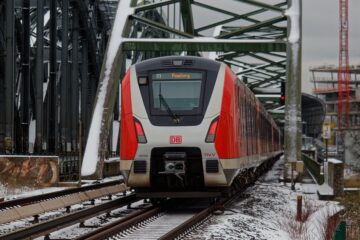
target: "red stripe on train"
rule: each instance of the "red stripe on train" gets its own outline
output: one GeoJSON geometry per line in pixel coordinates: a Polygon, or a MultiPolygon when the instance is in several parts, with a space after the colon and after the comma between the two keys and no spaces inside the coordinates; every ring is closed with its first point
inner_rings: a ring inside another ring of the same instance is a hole
{"type": "Polygon", "coordinates": [[[226,66],[225,75],[223,93],[220,116],[216,136],[215,143],[215,147],[218,154],[219,158],[224,159],[238,158],[241,156],[240,149],[241,146],[240,121],[239,94],[236,83],[237,79],[231,70],[226,66]]]}
{"type": "Polygon", "coordinates": [[[122,82],[121,107],[121,123],[120,146],[120,160],[133,160],[135,156],[138,146],[132,110],[131,92],[130,85],[130,69],[124,78],[122,82]]]}

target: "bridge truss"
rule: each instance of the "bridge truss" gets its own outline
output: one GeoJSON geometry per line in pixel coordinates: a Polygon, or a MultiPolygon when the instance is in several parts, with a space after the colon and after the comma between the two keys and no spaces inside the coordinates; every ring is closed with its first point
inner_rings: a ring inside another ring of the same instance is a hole
{"type": "MultiPolygon", "coordinates": [[[[92,140],[91,149],[85,151],[85,158],[96,158],[101,160],[108,156],[111,149],[112,134],[113,121],[119,119],[118,85],[129,64],[157,56],[186,54],[213,58],[230,65],[239,77],[251,89],[275,87],[279,88],[281,82],[286,81],[288,94],[294,96],[287,98],[287,129],[293,131],[287,138],[298,132],[300,109],[300,77],[301,41],[295,35],[300,33],[299,20],[300,0],[244,0],[224,1],[186,0],[141,1],[131,0],[112,1],[108,0],[80,0],[76,1],[66,0],[49,1],[39,0],[26,0],[20,1],[0,0],[0,70],[6,74],[0,75],[0,108],[6,110],[0,117],[0,151],[11,153],[29,152],[31,143],[35,143],[33,152],[61,154],[82,152],[87,138],[92,140]]],[[[278,104],[277,100],[265,103],[270,108],[276,108],[278,104]]],[[[289,160],[295,159],[297,154],[290,153],[289,160]]],[[[296,145],[298,140],[291,141],[296,145]]]]}

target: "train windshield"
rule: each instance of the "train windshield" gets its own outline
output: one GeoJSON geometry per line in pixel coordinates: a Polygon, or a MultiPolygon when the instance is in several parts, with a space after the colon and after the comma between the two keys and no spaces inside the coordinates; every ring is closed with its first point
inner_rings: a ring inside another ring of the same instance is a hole
{"type": "Polygon", "coordinates": [[[156,73],[152,75],[152,81],[151,85],[152,91],[152,107],[153,113],[158,114],[165,114],[170,111],[176,112],[179,114],[195,114],[200,113],[201,104],[202,82],[203,74],[199,72],[185,73],[181,73],[177,72],[175,73],[167,72],[165,73],[156,73]]]}

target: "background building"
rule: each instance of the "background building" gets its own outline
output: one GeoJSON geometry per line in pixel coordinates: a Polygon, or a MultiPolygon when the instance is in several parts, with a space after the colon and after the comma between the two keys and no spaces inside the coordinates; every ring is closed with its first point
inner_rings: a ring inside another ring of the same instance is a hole
{"type": "MultiPolygon", "coordinates": [[[[349,85],[350,89],[349,94],[349,110],[347,116],[343,116],[344,118],[348,118],[348,126],[344,126],[342,133],[341,135],[338,126],[339,116],[339,111],[338,106],[339,102],[338,95],[339,97],[338,80],[338,67],[331,65],[324,65],[310,68],[311,76],[311,82],[314,84],[313,93],[318,97],[325,101],[326,107],[326,114],[325,123],[330,125],[332,132],[329,140],[330,150],[335,150],[338,156],[345,160],[345,162],[352,165],[359,170],[360,168],[360,65],[351,65],[349,73],[350,77],[349,85]]],[[[345,108],[347,99],[343,98],[343,108],[345,108]]]]}

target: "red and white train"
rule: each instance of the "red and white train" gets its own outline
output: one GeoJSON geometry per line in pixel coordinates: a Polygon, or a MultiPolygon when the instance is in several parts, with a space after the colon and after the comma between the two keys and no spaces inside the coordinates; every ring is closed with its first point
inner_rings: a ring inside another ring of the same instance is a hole
{"type": "Polygon", "coordinates": [[[235,178],[242,170],[255,168],[267,160],[275,157],[281,152],[280,131],[275,123],[254,95],[236,76],[228,66],[222,63],[198,57],[189,57],[173,56],[152,59],[133,65],[127,73],[122,82],[122,86],[120,150],[120,167],[128,186],[136,189],[140,195],[150,197],[164,197],[168,196],[177,197],[190,196],[197,197],[210,192],[220,192],[230,186],[235,178]]]}

